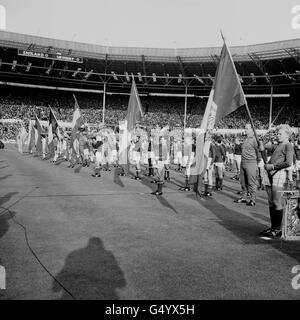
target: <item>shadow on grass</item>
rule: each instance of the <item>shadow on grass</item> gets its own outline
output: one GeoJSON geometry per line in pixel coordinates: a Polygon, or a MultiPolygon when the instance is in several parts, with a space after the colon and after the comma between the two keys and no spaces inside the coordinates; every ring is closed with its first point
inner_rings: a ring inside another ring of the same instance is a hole
{"type": "MultiPolygon", "coordinates": [[[[153,197],[156,197],[159,202],[165,207],[172,210],[174,213],[178,214],[177,210],[162,196],[164,195],[158,196],[153,195],[153,197]]],[[[141,183],[151,189],[151,192],[153,192],[157,190],[157,184],[153,183],[150,181],[154,179],[148,180],[147,178],[143,177],[140,181],[141,181],[141,183]]],[[[163,185],[163,187],[162,191],[165,191],[163,190],[165,186],[165,185],[163,185]]]]}
{"type": "Polygon", "coordinates": [[[10,174],[0,177],[0,181],[3,180],[4,180],[12,176],[13,175],[10,174]]]}
{"type": "Polygon", "coordinates": [[[67,161],[65,159],[61,159],[59,160],[55,163],[58,167],[61,163],[63,163],[67,161]]]}
{"type": "MultiPolygon", "coordinates": [[[[280,239],[272,239],[268,241],[265,240],[260,237],[259,232],[266,228],[266,225],[261,223],[254,219],[239,212],[225,206],[214,199],[210,198],[204,201],[201,201],[201,205],[211,212],[215,216],[218,218],[217,223],[218,223],[237,237],[246,245],[253,244],[257,245],[262,244],[268,244],[274,248],[296,260],[300,263],[300,258],[299,241],[283,241],[280,239]]],[[[260,215],[259,216],[260,219],[266,220],[268,226],[270,221],[260,215]]],[[[253,216],[257,216],[259,214],[255,213],[253,216]]]]}
{"type": "MultiPolygon", "coordinates": [[[[105,249],[102,240],[97,237],[90,238],[86,247],[73,251],[67,256],[64,267],[56,276],[57,280],[62,283],[73,296],[78,300],[120,300],[116,289],[124,288],[126,285],[126,280],[122,271],[112,252],[105,249]]],[[[61,300],[71,299],[70,295],[60,286],[54,281],[52,288],[53,292],[62,292],[61,300]]]]}
{"type": "Polygon", "coordinates": [[[9,229],[9,225],[8,221],[14,217],[15,215],[15,213],[14,212],[9,210],[9,211],[4,207],[2,206],[6,203],[9,202],[11,198],[17,194],[19,193],[17,192],[11,192],[1,197],[0,198],[0,239],[3,237],[8,230],[9,229]]]}
{"type": "Polygon", "coordinates": [[[78,166],[78,167],[74,169],[74,173],[78,174],[78,172],[79,174],[83,166],[81,165],[78,166]]]}
{"type": "Polygon", "coordinates": [[[120,171],[118,168],[116,168],[114,169],[114,173],[113,182],[115,183],[121,187],[124,188],[125,186],[120,178],[120,176],[118,175],[120,171]]]}

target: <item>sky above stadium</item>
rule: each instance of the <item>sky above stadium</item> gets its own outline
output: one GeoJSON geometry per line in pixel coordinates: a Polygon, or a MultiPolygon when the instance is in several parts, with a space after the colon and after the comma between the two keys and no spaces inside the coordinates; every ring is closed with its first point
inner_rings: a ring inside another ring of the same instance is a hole
{"type": "Polygon", "coordinates": [[[26,0],[0,0],[0,5],[4,6],[6,13],[6,30],[15,32],[66,40],[104,45],[109,46],[179,48],[214,46],[222,46],[222,41],[220,33],[221,28],[229,46],[244,45],[283,40],[300,38],[300,0],[166,0],[26,0]]]}

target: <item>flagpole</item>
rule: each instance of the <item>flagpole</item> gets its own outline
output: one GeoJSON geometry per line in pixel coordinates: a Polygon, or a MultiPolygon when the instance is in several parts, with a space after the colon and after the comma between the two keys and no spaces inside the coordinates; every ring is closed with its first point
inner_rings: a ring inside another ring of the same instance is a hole
{"type": "Polygon", "coordinates": [[[272,115],[273,99],[273,85],[271,85],[271,90],[270,103],[269,122],[269,129],[271,128],[272,122],[272,115]]]}
{"type": "Polygon", "coordinates": [[[269,131],[270,130],[274,123],[275,123],[279,116],[286,106],[286,104],[284,104],[281,109],[280,109],[278,113],[271,124],[271,126],[269,127],[269,131]]]}
{"type": "Polygon", "coordinates": [[[103,103],[102,118],[102,123],[104,126],[105,122],[105,118],[106,102],[106,82],[104,82],[103,95],[103,103]]]}
{"type": "Polygon", "coordinates": [[[73,92],[73,97],[75,101],[76,106],[79,106],[77,99],[74,93],[73,92]]]}
{"type": "Polygon", "coordinates": [[[185,87],[185,100],[184,115],[184,131],[186,127],[187,108],[187,84],[185,87]]]}
{"type": "Polygon", "coordinates": [[[51,107],[49,103],[49,105],[50,109],[56,121],[58,126],[59,126],[59,124],[55,115],[52,108],[51,107]]]}

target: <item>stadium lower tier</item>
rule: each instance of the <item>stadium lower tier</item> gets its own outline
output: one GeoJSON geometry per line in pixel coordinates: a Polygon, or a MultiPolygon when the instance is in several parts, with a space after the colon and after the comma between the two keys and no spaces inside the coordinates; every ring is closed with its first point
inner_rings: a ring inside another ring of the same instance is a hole
{"type": "MultiPolygon", "coordinates": [[[[19,88],[8,88],[2,87],[0,94],[0,119],[20,119],[25,120],[34,119],[36,114],[40,120],[47,120],[49,116],[49,106],[52,107],[58,120],[71,122],[74,109],[74,95],[70,92],[53,91],[37,89],[19,88]]],[[[167,125],[171,127],[183,127],[184,123],[184,97],[163,97],[141,96],[141,101],[144,112],[144,118],[141,124],[148,127],[163,127],[167,125]]],[[[102,123],[103,115],[103,98],[102,94],[80,93],[75,95],[82,112],[84,122],[97,124],[102,123]]],[[[287,123],[291,126],[299,126],[299,119],[297,103],[286,98],[276,98],[273,102],[272,120],[277,124],[287,123]]],[[[111,126],[118,125],[119,121],[126,118],[129,96],[113,95],[107,95],[105,107],[105,124],[111,126]]],[[[256,129],[267,129],[269,125],[270,113],[270,98],[249,98],[248,102],[250,110],[256,129]]],[[[207,102],[207,98],[187,98],[186,127],[196,128],[200,126],[207,102]]],[[[222,119],[216,126],[217,129],[243,129],[249,120],[245,107],[241,107],[235,112],[222,119]]],[[[10,137],[15,134],[14,129],[8,127],[4,134],[10,137]]]]}

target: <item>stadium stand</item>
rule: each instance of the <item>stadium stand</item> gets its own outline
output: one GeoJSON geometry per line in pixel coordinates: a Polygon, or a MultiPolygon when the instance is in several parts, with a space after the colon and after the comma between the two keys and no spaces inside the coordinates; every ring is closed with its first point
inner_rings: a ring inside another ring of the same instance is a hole
{"type": "MultiPolygon", "coordinates": [[[[213,81],[221,48],[206,48],[178,49],[175,54],[174,49],[109,47],[51,39],[3,31],[0,31],[0,119],[28,120],[34,118],[35,114],[42,120],[47,120],[49,113],[49,105],[53,108],[59,121],[70,121],[73,113],[74,103],[73,93],[76,94],[85,122],[93,124],[102,123],[103,92],[106,91],[105,114],[105,125],[116,126],[119,121],[125,118],[127,108],[132,74],[136,77],[137,86],[145,112],[145,117],[142,125],[151,127],[158,126],[182,127],[184,123],[184,93],[188,93],[186,127],[199,127],[213,81]],[[175,97],[156,96],[161,94],[182,95],[175,97]]],[[[284,108],[275,123],[288,123],[292,126],[299,126],[299,97],[300,77],[298,57],[300,39],[230,48],[245,94],[269,96],[272,87],[274,94],[288,94],[290,98],[273,98],[273,119],[284,106],[284,108]]],[[[269,114],[270,98],[248,98],[249,107],[257,129],[267,129],[269,124],[269,114]]],[[[248,120],[244,107],[222,120],[215,126],[219,129],[234,129],[243,128],[248,120]]],[[[18,123],[1,122],[1,136],[12,140],[18,128],[18,123]]]]}

